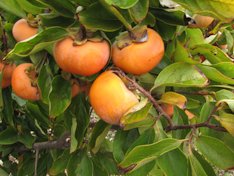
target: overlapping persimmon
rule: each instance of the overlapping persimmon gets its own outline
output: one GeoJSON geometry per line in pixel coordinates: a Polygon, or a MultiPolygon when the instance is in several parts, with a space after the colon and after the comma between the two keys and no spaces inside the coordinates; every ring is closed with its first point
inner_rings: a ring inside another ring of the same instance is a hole
{"type": "Polygon", "coordinates": [[[164,54],[164,43],[161,37],[157,32],[152,29],[148,28],[147,30],[148,36],[148,40],[142,43],[133,43],[121,49],[118,47],[116,42],[114,43],[112,48],[113,50],[112,55],[113,63],[124,71],[131,74],[140,75],[148,72],[153,69],[153,68],[159,64],[164,54]]]}
{"type": "Polygon", "coordinates": [[[72,97],[74,97],[80,93],[84,92],[84,93],[88,94],[90,86],[89,84],[85,84],[83,85],[79,84],[79,83],[76,79],[72,79],[71,82],[72,88],[71,86],[71,91],[72,97]]]}
{"type": "Polygon", "coordinates": [[[185,109],[185,115],[186,114],[190,120],[191,119],[195,116],[195,115],[186,109],[185,108],[186,102],[187,102],[187,98],[184,96],[180,94],[173,92],[167,92],[165,93],[164,93],[159,101],[160,104],[165,113],[171,117],[173,116],[174,112],[174,106],[176,106],[180,108],[181,109],[185,109]]]}
{"type": "Polygon", "coordinates": [[[14,25],[12,29],[12,33],[14,38],[15,38],[15,40],[19,42],[27,39],[33,36],[38,33],[38,28],[30,26],[26,19],[21,19],[17,21],[14,25]]]}
{"type": "Polygon", "coordinates": [[[29,63],[24,63],[19,65],[18,65],[13,72],[12,76],[12,80],[11,82],[13,91],[15,94],[23,99],[35,101],[35,100],[39,100],[40,98],[39,90],[36,84],[36,72],[34,67],[33,64],[29,63]]]}
{"type": "Polygon", "coordinates": [[[91,41],[87,41],[87,42],[81,45],[73,45],[74,41],[69,37],[68,37],[58,42],[57,42],[54,48],[54,54],[55,60],[59,67],[63,70],[67,72],[84,76],[89,76],[98,73],[107,64],[110,54],[110,48],[108,42],[104,40],[95,42],[91,41]]]}
{"type": "Polygon", "coordinates": [[[0,73],[1,71],[3,76],[2,79],[2,88],[6,88],[6,87],[10,86],[11,82],[12,74],[15,68],[15,64],[7,64],[0,62],[0,73]]]}
{"type": "Polygon", "coordinates": [[[93,83],[91,87],[89,95],[90,99],[90,102],[94,110],[101,119],[110,124],[112,124],[119,125],[121,117],[131,108],[138,103],[138,100],[135,94],[128,89],[120,78],[115,74],[111,71],[107,71],[105,72],[104,72],[100,75],[98,77],[93,83]]]}

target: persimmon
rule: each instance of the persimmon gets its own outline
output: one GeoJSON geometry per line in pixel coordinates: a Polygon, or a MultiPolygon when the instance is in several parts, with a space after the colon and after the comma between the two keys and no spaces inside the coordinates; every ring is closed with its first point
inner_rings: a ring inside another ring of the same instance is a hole
{"type": "Polygon", "coordinates": [[[85,76],[89,76],[95,74],[105,67],[104,66],[107,64],[110,54],[110,48],[108,42],[104,40],[95,42],[93,41],[88,41],[85,43],[81,45],[73,45],[74,41],[69,37],[68,37],[58,42],[57,42],[54,48],[54,54],[55,60],[59,67],[63,70],[70,73],[85,76]]]}
{"type": "Polygon", "coordinates": [[[203,28],[207,28],[214,20],[214,18],[207,16],[200,15],[196,14],[194,18],[195,24],[192,24],[191,27],[203,28]]]}
{"type": "Polygon", "coordinates": [[[74,97],[80,93],[83,92],[85,92],[87,95],[89,90],[90,85],[86,84],[83,85],[79,84],[77,80],[73,79],[71,81],[72,86],[71,91],[72,89],[72,97],[74,97]]]}
{"type": "Polygon", "coordinates": [[[11,82],[11,79],[13,71],[15,68],[15,64],[5,64],[1,62],[0,63],[0,73],[1,71],[3,76],[2,79],[2,88],[6,88],[6,87],[10,86],[11,82]]]}
{"type": "Polygon", "coordinates": [[[161,37],[157,32],[152,29],[148,28],[147,30],[148,36],[148,40],[142,43],[134,43],[134,42],[127,46],[121,49],[118,47],[116,41],[113,45],[112,50],[112,55],[113,63],[124,71],[131,74],[140,75],[148,72],[153,69],[153,68],[159,64],[164,54],[164,43],[161,37]]]}
{"type": "Polygon", "coordinates": [[[36,85],[36,72],[34,67],[33,64],[29,63],[25,63],[18,65],[13,72],[12,76],[12,80],[11,82],[13,91],[15,94],[23,99],[35,101],[40,99],[40,96],[38,87],[36,85]]]}
{"type": "Polygon", "coordinates": [[[33,36],[38,33],[38,28],[30,26],[26,19],[21,19],[17,21],[14,25],[12,29],[12,33],[14,38],[15,38],[15,40],[19,42],[27,39],[33,36]]]}
{"type": "Polygon", "coordinates": [[[110,124],[112,124],[119,125],[121,117],[131,108],[138,103],[138,99],[136,95],[127,88],[123,82],[120,77],[119,77],[111,71],[107,71],[100,74],[97,78],[93,83],[90,89],[89,98],[90,96],[90,102],[94,110],[99,117],[106,122],[110,124]]]}

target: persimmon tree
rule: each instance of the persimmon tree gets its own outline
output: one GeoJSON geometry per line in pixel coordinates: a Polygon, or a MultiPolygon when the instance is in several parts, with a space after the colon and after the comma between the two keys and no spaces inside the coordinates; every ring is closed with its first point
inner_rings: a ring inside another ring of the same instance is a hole
{"type": "Polygon", "coordinates": [[[0,7],[0,57],[0,176],[15,175],[21,176],[30,175],[106,176],[113,175],[144,176],[216,176],[218,170],[234,170],[234,29],[234,4],[232,0],[175,0],[168,2],[156,0],[50,0],[0,0],[0,7]]]}

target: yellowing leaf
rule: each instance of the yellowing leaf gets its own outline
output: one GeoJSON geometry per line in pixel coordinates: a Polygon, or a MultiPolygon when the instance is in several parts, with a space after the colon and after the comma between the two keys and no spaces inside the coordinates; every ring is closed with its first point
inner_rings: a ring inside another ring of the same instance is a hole
{"type": "Polygon", "coordinates": [[[216,120],[218,120],[225,129],[233,136],[234,136],[234,115],[232,114],[230,114],[223,112],[218,116],[215,116],[216,120]]]}
{"type": "Polygon", "coordinates": [[[176,93],[177,92],[168,92],[164,93],[159,101],[161,103],[163,103],[175,105],[179,105],[183,104],[184,105],[187,100],[187,99],[184,95],[176,93]]]}

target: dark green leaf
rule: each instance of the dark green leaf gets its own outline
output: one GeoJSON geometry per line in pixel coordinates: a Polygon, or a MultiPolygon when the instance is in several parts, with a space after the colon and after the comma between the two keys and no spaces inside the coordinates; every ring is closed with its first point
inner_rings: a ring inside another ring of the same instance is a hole
{"type": "Polygon", "coordinates": [[[18,135],[16,130],[11,127],[9,127],[4,130],[0,132],[0,145],[8,145],[16,143],[18,140],[18,135]]]}
{"type": "Polygon", "coordinates": [[[191,167],[192,175],[195,176],[208,176],[202,166],[200,162],[199,164],[199,162],[194,155],[190,154],[192,155],[189,155],[189,159],[191,167]]]}
{"type": "Polygon", "coordinates": [[[197,140],[196,139],[195,144],[197,148],[201,153],[209,162],[222,169],[226,169],[233,168],[234,166],[234,152],[229,148],[220,140],[219,139],[207,136],[199,136],[197,140]]]}
{"type": "Polygon", "coordinates": [[[124,158],[124,159],[119,165],[122,169],[126,168],[130,168],[135,169],[141,166],[146,163],[151,161],[160,156],[174,149],[178,148],[181,144],[182,141],[181,141],[174,139],[164,139],[152,144],[142,145],[136,147],[127,154],[124,158]]]}
{"type": "Polygon", "coordinates": [[[105,138],[111,127],[110,125],[101,120],[95,125],[95,126],[92,132],[92,133],[89,145],[90,145],[91,150],[93,153],[97,153],[101,146],[101,145],[105,139],[105,138]]]}
{"type": "Polygon", "coordinates": [[[33,5],[32,3],[26,0],[16,0],[17,2],[20,6],[20,8],[21,8],[28,13],[34,14],[38,14],[42,12],[42,8],[38,6],[33,5]]]}
{"type": "Polygon", "coordinates": [[[93,166],[92,160],[88,157],[86,153],[84,153],[82,157],[81,163],[80,164],[77,170],[77,174],[83,176],[83,175],[86,176],[93,176],[94,169],[93,166]]]}
{"type": "Polygon", "coordinates": [[[129,9],[130,14],[132,19],[137,23],[140,23],[146,16],[148,11],[149,5],[149,0],[139,0],[134,6],[129,9]]]}
{"type": "Polygon", "coordinates": [[[99,3],[94,3],[96,4],[93,4],[85,10],[80,13],[79,16],[80,21],[86,28],[96,30],[100,30],[110,32],[118,30],[120,27],[121,29],[121,24],[117,18],[113,15],[99,3]]]}
{"type": "Polygon", "coordinates": [[[164,171],[167,176],[186,176],[188,171],[188,161],[186,157],[183,152],[179,149],[176,149],[164,154],[157,159],[157,163],[160,168],[164,171]],[[179,162],[176,162],[177,161],[179,162]]]}
{"type": "Polygon", "coordinates": [[[52,83],[52,89],[49,95],[49,112],[50,116],[55,117],[59,115],[65,111],[67,109],[71,102],[71,86],[70,82],[64,79],[60,76],[56,76],[53,80],[52,83]]]}

